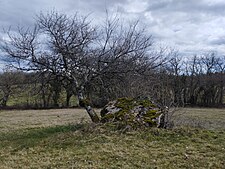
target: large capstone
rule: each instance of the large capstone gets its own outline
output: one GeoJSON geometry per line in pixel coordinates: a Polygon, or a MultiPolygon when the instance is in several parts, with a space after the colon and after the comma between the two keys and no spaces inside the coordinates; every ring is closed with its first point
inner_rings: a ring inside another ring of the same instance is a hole
{"type": "Polygon", "coordinates": [[[147,126],[151,127],[153,126],[157,126],[159,127],[161,122],[163,121],[159,118],[163,118],[163,113],[160,108],[149,99],[145,98],[119,98],[119,99],[109,102],[101,111],[101,116],[102,122],[121,122],[127,125],[132,126],[147,126]]]}

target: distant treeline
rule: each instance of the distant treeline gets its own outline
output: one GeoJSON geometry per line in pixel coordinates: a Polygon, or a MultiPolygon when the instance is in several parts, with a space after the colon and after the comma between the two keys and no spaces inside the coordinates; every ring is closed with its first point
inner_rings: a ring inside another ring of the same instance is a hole
{"type": "MultiPolygon", "coordinates": [[[[85,95],[90,101],[93,106],[98,107],[104,106],[109,101],[121,97],[132,97],[149,96],[159,104],[169,106],[193,106],[216,107],[220,107],[224,105],[225,95],[224,97],[225,75],[225,62],[224,58],[218,57],[213,53],[202,56],[195,56],[184,61],[178,57],[177,53],[169,56],[166,62],[155,69],[151,69],[150,71],[146,71],[142,74],[137,74],[131,73],[125,74],[121,73],[117,78],[102,77],[100,85],[98,81],[86,84],[85,91],[85,95]]],[[[74,91],[74,86],[67,80],[47,72],[39,72],[27,73],[20,71],[8,70],[0,74],[0,107],[30,108],[71,107],[78,106],[78,100],[74,91]]]]}

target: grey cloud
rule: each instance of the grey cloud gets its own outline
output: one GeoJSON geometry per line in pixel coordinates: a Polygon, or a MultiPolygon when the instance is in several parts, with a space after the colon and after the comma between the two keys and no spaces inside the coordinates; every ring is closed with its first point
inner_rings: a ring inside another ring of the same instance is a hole
{"type": "Polygon", "coordinates": [[[141,0],[143,1],[137,0],[0,0],[0,27],[5,27],[12,25],[22,24],[26,26],[33,25],[35,14],[37,14],[41,11],[46,12],[54,9],[64,13],[71,14],[75,12],[78,12],[84,15],[90,14],[90,18],[95,22],[96,22],[104,18],[106,8],[110,13],[119,12],[124,19],[139,19],[141,24],[146,26],[150,34],[152,34],[156,42],[166,44],[181,50],[184,53],[189,53],[207,49],[224,51],[225,47],[225,22],[225,2],[222,0],[141,0]]]}
{"type": "MultiPolygon", "coordinates": [[[[225,48],[224,44],[225,30],[225,2],[221,1],[199,0],[198,1],[194,0],[149,0],[147,10],[146,8],[145,13],[149,13],[151,16],[151,22],[155,24],[150,28],[158,38],[159,36],[162,41],[174,45],[184,52],[190,53],[190,51],[194,52],[204,50],[219,50],[223,51],[222,46],[225,48]],[[213,42],[212,38],[216,39],[213,42]]],[[[144,18],[148,21],[148,16],[144,18]]]]}
{"type": "Polygon", "coordinates": [[[220,45],[224,45],[225,47],[225,35],[224,37],[220,37],[212,40],[210,42],[209,40],[209,45],[216,45],[214,46],[220,45]]]}
{"type": "Polygon", "coordinates": [[[106,10],[112,8],[116,3],[116,5],[126,3],[126,1],[114,0],[97,0],[99,1],[93,0],[17,0],[0,0],[0,26],[6,27],[12,25],[16,25],[20,24],[25,25],[31,25],[34,21],[35,15],[37,14],[41,11],[45,12],[48,11],[55,10],[69,14],[74,14],[72,13],[78,12],[84,15],[88,15],[89,14],[97,16],[96,18],[101,17],[102,15],[106,10]]]}
{"type": "MultiPolygon", "coordinates": [[[[220,15],[225,13],[224,7],[225,9],[225,3],[210,3],[209,1],[207,2],[203,0],[151,0],[150,2],[149,0],[149,5],[148,10],[154,11],[158,11],[161,10],[165,12],[181,12],[190,13],[190,14],[194,12],[199,13],[216,14],[220,15]]],[[[212,0],[211,2],[213,2],[212,0]]]]}
{"type": "Polygon", "coordinates": [[[11,0],[1,0],[0,5],[0,24],[4,26],[7,26],[15,24],[26,24],[30,25],[32,23],[33,19],[34,16],[37,11],[38,10],[42,8],[40,6],[38,0],[33,0],[32,3],[28,0],[19,1],[11,0]],[[38,8],[39,6],[40,8],[38,8]]]}

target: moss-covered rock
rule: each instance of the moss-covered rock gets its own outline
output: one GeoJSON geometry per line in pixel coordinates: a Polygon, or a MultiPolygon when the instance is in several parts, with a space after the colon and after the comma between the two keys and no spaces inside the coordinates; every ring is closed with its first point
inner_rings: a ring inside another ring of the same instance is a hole
{"type": "Polygon", "coordinates": [[[157,126],[158,124],[158,119],[162,112],[159,107],[150,100],[151,99],[145,98],[120,98],[116,100],[111,102],[110,102],[103,108],[101,112],[102,122],[120,122],[126,125],[133,126],[131,127],[146,126],[157,126]]]}

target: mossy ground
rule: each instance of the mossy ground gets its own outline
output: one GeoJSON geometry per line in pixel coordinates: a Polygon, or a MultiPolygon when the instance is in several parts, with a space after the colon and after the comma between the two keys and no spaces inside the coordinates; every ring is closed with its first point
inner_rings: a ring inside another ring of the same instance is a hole
{"type": "MultiPolygon", "coordinates": [[[[4,112],[0,112],[0,117],[1,125],[6,124],[7,119],[12,127],[7,130],[0,130],[0,169],[19,168],[24,169],[29,168],[58,168],[62,169],[73,168],[116,168],[207,168],[224,168],[225,164],[225,128],[213,130],[185,127],[168,130],[153,128],[142,130],[136,130],[125,132],[116,130],[115,126],[106,124],[104,125],[95,125],[88,123],[79,123],[76,118],[76,114],[78,118],[85,115],[83,111],[70,109],[72,110],[55,110],[55,112],[40,111],[39,114],[36,110],[33,114],[28,111],[16,112],[12,111],[4,112]],[[21,116],[21,121],[10,121],[9,115],[12,119],[17,116],[21,116]],[[40,118],[42,124],[32,125],[32,122],[35,123],[35,118],[40,118]],[[48,123],[60,118],[57,122],[47,126],[48,123]],[[29,121],[24,128],[22,119],[29,121]],[[74,118],[74,122],[70,121],[71,124],[67,124],[68,119],[74,118]]],[[[220,120],[225,120],[222,111],[218,110],[220,114],[220,120]]],[[[211,113],[216,113],[218,109],[214,109],[211,113]]]]}

